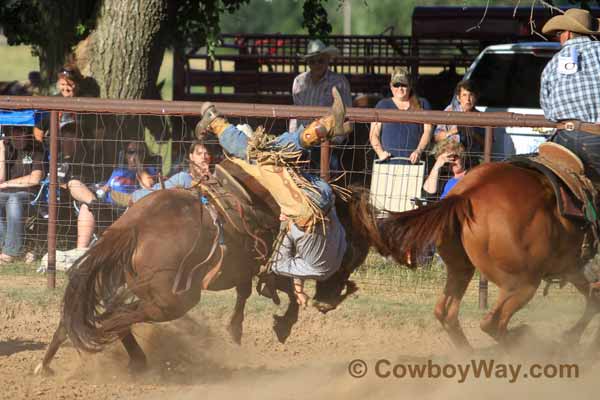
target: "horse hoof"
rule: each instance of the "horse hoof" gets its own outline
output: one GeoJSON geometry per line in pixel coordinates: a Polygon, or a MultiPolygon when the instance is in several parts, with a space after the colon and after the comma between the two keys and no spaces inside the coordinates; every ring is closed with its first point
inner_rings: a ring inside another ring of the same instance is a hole
{"type": "Polygon", "coordinates": [[[336,309],[336,306],[324,302],[313,300],[312,302],[312,306],[322,313],[325,314],[336,309]]]}
{"type": "Polygon", "coordinates": [[[242,330],[235,327],[230,326],[229,325],[227,329],[230,335],[232,340],[238,345],[241,345],[242,334],[242,330]]]}
{"type": "Polygon", "coordinates": [[[39,376],[50,376],[54,375],[54,371],[50,368],[48,366],[44,366],[43,363],[39,363],[35,368],[34,371],[34,375],[39,376]]]}
{"type": "Polygon", "coordinates": [[[147,371],[147,365],[146,361],[133,361],[129,363],[128,368],[130,374],[135,376],[140,375],[145,372],[147,371]]]}
{"type": "Polygon", "coordinates": [[[274,321],[273,329],[276,335],[279,342],[284,344],[291,333],[291,327],[286,322],[285,318],[277,315],[273,315],[274,321]]]}

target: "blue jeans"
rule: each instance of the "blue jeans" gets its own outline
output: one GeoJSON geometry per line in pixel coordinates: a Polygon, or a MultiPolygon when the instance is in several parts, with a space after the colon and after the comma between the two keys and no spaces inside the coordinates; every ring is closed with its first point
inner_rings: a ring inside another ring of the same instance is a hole
{"type": "Polygon", "coordinates": [[[573,131],[559,130],[550,140],[567,148],[576,154],[581,160],[585,167],[586,173],[591,180],[595,182],[600,182],[600,136],[595,135],[579,131],[573,131]]]}
{"type": "MultiPolygon", "coordinates": [[[[248,136],[233,125],[229,125],[221,134],[219,137],[219,142],[224,149],[230,154],[237,158],[245,160],[247,159],[248,136]]],[[[285,132],[274,140],[270,145],[275,149],[284,147],[290,144],[294,145],[291,150],[296,151],[300,150],[304,151],[308,150],[300,145],[300,134],[305,129],[301,125],[296,132],[285,132]]]]}
{"type": "MultiPolygon", "coordinates": [[[[229,125],[219,136],[219,141],[222,147],[230,154],[235,157],[243,160],[247,160],[247,155],[248,137],[233,125],[229,125]]],[[[304,192],[327,214],[334,201],[334,196],[330,185],[319,177],[303,172],[303,176],[311,183],[314,188],[318,190],[319,194],[315,193],[309,189],[304,192]]],[[[300,135],[303,131],[305,127],[301,126],[294,132],[285,132],[268,145],[275,150],[291,145],[289,150],[296,151],[304,151],[308,150],[300,144],[300,135]]]]}
{"type": "Polygon", "coordinates": [[[0,191],[0,241],[3,245],[2,250],[3,253],[10,256],[16,256],[20,255],[23,246],[24,224],[26,216],[24,210],[29,206],[29,202],[34,198],[34,194],[29,192],[22,192],[8,193],[0,191]]]}

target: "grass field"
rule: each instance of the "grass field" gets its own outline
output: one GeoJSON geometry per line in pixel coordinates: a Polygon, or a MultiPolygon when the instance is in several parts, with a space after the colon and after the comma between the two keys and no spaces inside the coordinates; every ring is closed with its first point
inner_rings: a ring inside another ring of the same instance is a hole
{"type": "MultiPolygon", "coordinates": [[[[0,60],[4,60],[0,65],[0,81],[12,81],[16,80],[21,81],[26,80],[29,72],[39,70],[39,63],[38,58],[32,55],[30,46],[16,46],[0,45],[0,60]]],[[[172,51],[167,51],[164,58],[159,75],[158,82],[165,81],[162,91],[162,96],[164,100],[172,100],[172,76],[173,56],[172,51]]]]}

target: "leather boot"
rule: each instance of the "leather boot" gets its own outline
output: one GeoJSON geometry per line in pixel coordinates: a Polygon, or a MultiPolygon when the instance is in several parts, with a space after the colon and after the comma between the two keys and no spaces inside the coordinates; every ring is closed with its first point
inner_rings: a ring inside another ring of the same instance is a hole
{"type": "Polygon", "coordinates": [[[230,125],[225,118],[222,117],[212,102],[204,102],[201,107],[200,111],[202,118],[195,127],[195,134],[197,138],[201,140],[205,138],[208,132],[211,132],[218,136],[230,125]]]}
{"type": "Polygon", "coordinates": [[[350,122],[342,122],[342,134],[338,135],[334,134],[335,118],[330,115],[314,121],[306,127],[300,135],[300,144],[305,148],[309,148],[332,138],[333,136],[346,136],[353,131],[353,124],[350,122]]]}
{"type": "Polygon", "coordinates": [[[302,133],[300,138],[300,142],[303,147],[308,148],[321,143],[329,139],[334,136],[344,136],[348,134],[352,131],[352,124],[348,122],[344,122],[346,111],[342,98],[337,88],[333,86],[332,90],[333,102],[330,114],[312,122],[302,133]]]}

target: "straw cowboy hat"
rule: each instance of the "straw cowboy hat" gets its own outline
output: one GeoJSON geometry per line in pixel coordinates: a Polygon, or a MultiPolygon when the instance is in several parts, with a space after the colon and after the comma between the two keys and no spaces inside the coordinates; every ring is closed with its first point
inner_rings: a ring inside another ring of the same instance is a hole
{"type": "Polygon", "coordinates": [[[591,35],[600,34],[599,25],[599,20],[593,17],[589,11],[576,8],[572,8],[567,10],[564,14],[553,17],[545,24],[542,30],[543,34],[552,34],[559,31],[569,31],[585,35],[591,35]]]}
{"type": "Polygon", "coordinates": [[[335,57],[339,56],[340,52],[336,47],[332,46],[326,46],[320,39],[316,39],[308,42],[306,54],[301,56],[303,60],[306,60],[313,57],[318,56],[322,54],[326,54],[331,57],[335,57]]]}

